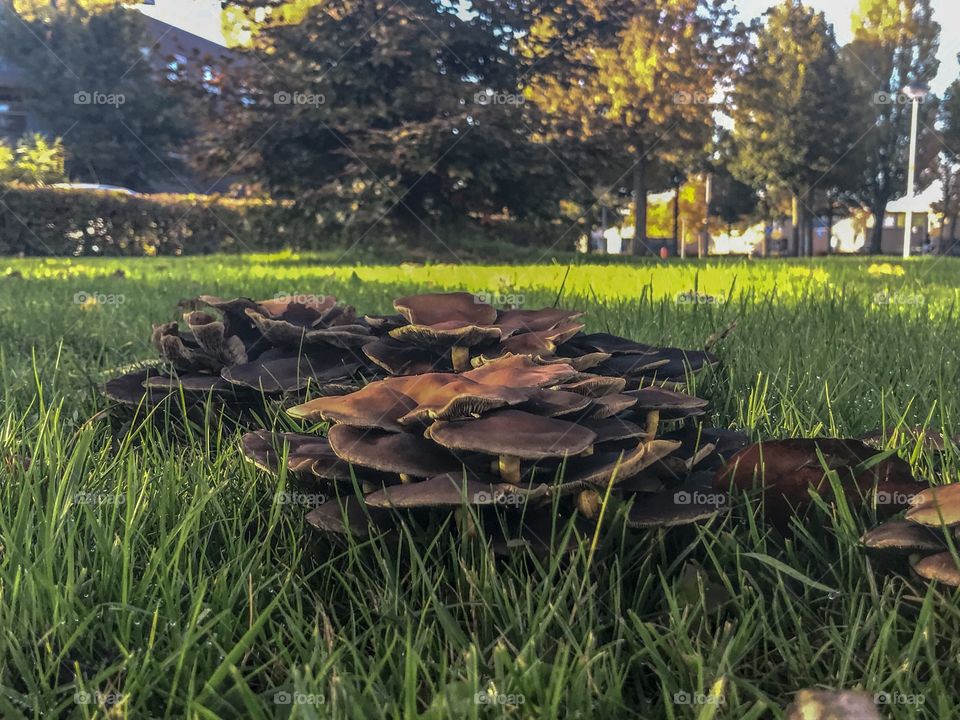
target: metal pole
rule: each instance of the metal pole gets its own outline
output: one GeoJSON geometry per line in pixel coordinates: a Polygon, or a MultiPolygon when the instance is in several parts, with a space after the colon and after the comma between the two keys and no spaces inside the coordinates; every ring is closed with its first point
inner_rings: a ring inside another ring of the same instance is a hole
{"type": "Polygon", "coordinates": [[[912,103],[912,112],[907,185],[907,207],[905,221],[903,247],[903,259],[910,258],[912,235],[912,222],[913,218],[912,203],[914,196],[914,186],[916,151],[918,127],[918,116],[919,98],[913,98],[912,103]]]}
{"type": "Polygon", "coordinates": [[[686,249],[685,251],[686,244],[685,240],[686,234],[685,218],[681,218],[681,234],[679,252],[680,259],[684,259],[686,256],[686,249]]]}

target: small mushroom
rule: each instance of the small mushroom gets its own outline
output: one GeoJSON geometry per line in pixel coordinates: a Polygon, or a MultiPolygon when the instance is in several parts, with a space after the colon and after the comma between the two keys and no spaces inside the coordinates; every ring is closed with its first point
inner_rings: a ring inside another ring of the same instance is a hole
{"type": "Polygon", "coordinates": [[[590,398],[576,393],[572,393],[559,390],[549,390],[537,389],[531,391],[527,400],[518,408],[530,413],[547,417],[561,417],[578,413],[587,409],[594,401],[590,398]]]}
{"type": "Polygon", "coordinates": [[[729,509],[727,494],[712,488],[711,483],[712,473],[694,473],[680,486],[642,498],[638,498],[629,511],[627,521],[630,526],[636,528],[666,528],[708,520],[729,509]]]}
{"type": "Polygon", "coordinates": [[[464,292],[425,294],[408,296],[396,299],[393,305],[409,324],[422,325],[432,325],[448,321],[456,321],[467,324],[478,325],[491,325],[497,320],[497,310],[487,303],[480,301],[478,296],[464,292]]]}
{"type": "Polygon", "coordinates": [[[352,375],[360,369],[360,363],[350,361],[351,357],[331,348],[331,352],[292,355],[286,354],[276,357],[263,354],[254,361],[224,368],[221,372],[223,379],[234,385],[251,389],[269,395],[302,391],[310,386],[322,389],[329,383],[339,384],[352,382],[352,375]]]}
{"type": "Polygon", "coordinates": [[[908,521],[922,525],[933,527],[960,525],[960,483],[939,486],[926,489],[910,498],[910,508],[905,516],[908,521]]]}
{"type": "Polygon", "coordinates": [[[434,351],[443,355],[448,354],[454,371],[461,372],[470,369],[470,349],[476,346],[498,341],[502,335],[499,328],[488,326],[480,326],[453,320],[429,325],[413,324],[405,325],[389,331],[390,338],[424,349],[434,351]]]}
{"type": "Polygon", "coordinates": [[[662,419],[680,419],[703,414],[708,404],[707,401],[689,394],[676,392],[656,387],[647,387],[636,390],[628,391],[624,393],[636,399],[635,411],[640,412],[658,410],[662,419]]]}
{"type": "MultiPolygon", "coordinates": [[[[279,472],[283,448],[287,445],[287,470],[301,476],[311,475],[325,480],[349,482],[351,478],[349,464],[337,456],[332,449],[327,439],[319,436],[296,433],[273,433],[266,431],[255,431],[244,435],[241,439],[241,447],[244,457],[261,469],[275,474],[279,472]]],[[[380,481],[388,480],[387,476],[371,476],[369,472],[365,476],[380,481]]]]}
{"type": "Polygon", "coordinates": [[[476,382],[510,387],[545,388],[581,377],[580,373],[567,364],[545,364],[537,363],[528,356],[518,355],[511,355],[484,364],[479,367],[464,373],[463,376],[476,382]]]}
{"type": "Polygon", "coordinates": [[[617,484],[632,477],[659,460],[667,456],[680,445],[676,442],[657,440],[638,443],[632,450],[620,453],[614,452],[596,453],[590,456],[573,458],[567,461],[564,479],[565,483],[575,483],[590,486],[604,487],[612,480],[617,484]]]}
{"type": "MultiPolygon", "coordinates": [[[[576,324],[571,322],[583,316],[583,312],[566,310],[554,308],[546,308],[537,310],[512,309],[499,311],[494,324],[501,328],[504,338],[509,337],[515,334],[534,333],[551,330],[561,325],[572,326],[576,324]]],[[[570,337],[576,334],[577,330],[572,333],[570,337]]]]}
{"type": "Polygon", "coordinates": [[[596,436],[592,431],[575,424],[554,418],[547,418],[516,410],[497,410],[475,420],[438,421],[426,430],[426,436],[438,444],[455,451],[472,451],[498,456],[500,474],[506,481],[520,485],[520,459],[539,459],[577,455],[591,449],[596,436]]]}
{"type": "Polygon", "coordinates": [[[351,496],[341,499],[332,498],[306,514],[306,522],[317,530],[328,534],[351,535],[357,538],[368,538],[371,528],[378,529],[388,517],[385,511],[367,507],[362,500],[351,496]]]}
{"type": "Polygon", "coordinates": [[[287,413],[296,418],[309,421],[325,420],[363,428],[378,428],[395,432],[402,432],[406,429],[399,423],[398,419],[417,408],[417,402],[402,391],[404,384],[390,384],[394,381],[406,378],[391,378],[386,380],[371,383],[359,390],[348,395],[316,398],[300,405],[288,409],[287,413]]]}
{"type": "Polygon", "coordinates": [[[921,559],[914,563],[913,568],[921,577],[955,587],[960,587],[960,562],[954,557],[953,553],[948,550],[921,559]]]}
{"type": "Polygon", "coordinates": [[[500,482],[498,478],[477,475],[472,473],[454,472],[441,475],[419,482],[392,486],[366,496],[365,501],[370,507],[403,509],[424,508],[456,508],[462,505],[483,506],[499,505],[521,510],[527,500],[544,497],[550,492],[546,485],[539,485],[529,490],[500,482]]]}
{"type": "Polygon", "coordinates": [[[620,393],[625,389],[626,379],[588,374],[579,374],[578,376],[556,387],[561,390],[582,394],[593,398],[597,398],[620,393]]]}
{"type": "Polygon", "coordinates": [[[408,344],[389,337],[381,337],[370,343],[366,344],[362,347],[363,354],[392,375],[414,375],[431,372],[443,372],[454,370],[450,356],[439,356],[430,350],[408,344]]]}
{"type": "Polygon", "coordinates": [[[907,554],[918,552],[928,552],[942,550],[944,546],[943,538],[927,528],[907,521],[899,520],[892,520],[884,523],[866,533],[861,539],[861,543],[868,549],[880,551],[888,551],[907,554]]]}
{"type": "Polygon", "coordinates": [[[462,419],[481,414],[500,407],[516,405],[528,400],[532,391],[479,383],[454,374],[451,378],[444,378],[444,382],[411,389],[407,391],[418,403],[416,408],[399,419],[400,424],[409,425],[418,423],[427,424],[433,420],[462,419]]]}

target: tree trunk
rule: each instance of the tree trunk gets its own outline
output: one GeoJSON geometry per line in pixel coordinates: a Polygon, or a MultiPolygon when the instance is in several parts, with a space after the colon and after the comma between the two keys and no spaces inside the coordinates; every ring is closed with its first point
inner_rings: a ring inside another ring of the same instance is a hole
{"type": "Polygon", "coordinates": [[[678,183],[674,188],[673,222],[673,236],[675,252],[679,255],[680,240],[679,225],[679,202],[680,186],[678,183]]]}
{"type": "Polygon", "coordinates": [[[791,246],[788,250],[788,255],[800,256],[800,211],[797,197],[795,193],[792,197],[792,204],[791,221],[792,225],[791,232],[791,246]]]}
{"type": "MultiPolygon", "coordinates": [[[[955,213],[951,219],[950,228],[950,237],[949,248],[952,248],[957,239],[956,234],[958,222],[958,214],[955,213]]],[[[942,238],[943,232],[942,227],[941,230],[940,254],[944,254],[946,249],[942,238]]]]}
{"type": "Polygon", "coordinates": [[[869,249],[870,254],[876,255],[881,253],[882,249],[883,226],[885,215],[885,208],[885,204],[873,213],[874,221],[874,227],[872,228],[869,249]]]}
{"type": "Polygon", "coordinates": [[[638,251],[643,254],[647,254],[647,236],[646,232],[647,220],[647,189],[646,182],[647,164],[642,145],[638,149],[639,157],[633,169],[633,180],[635,220],[633,240],[629,243],[628,254],[635,255],[638,251]]]}

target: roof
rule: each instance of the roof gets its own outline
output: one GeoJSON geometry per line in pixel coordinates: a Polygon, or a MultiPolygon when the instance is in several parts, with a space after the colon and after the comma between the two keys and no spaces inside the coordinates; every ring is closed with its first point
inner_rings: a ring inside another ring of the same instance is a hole
{"type": "Polygon", "coordinates": [[[886,208],[886,213],[903,213],[910,211],[917,213],[933,213],[932,204],[936,203],[942,200],[943,193],[942,188],[942,184],[940,180],[934,180],[928,187],[921,192],[916,194],[913,198],[904,197],[891,201],[886,208]]]}

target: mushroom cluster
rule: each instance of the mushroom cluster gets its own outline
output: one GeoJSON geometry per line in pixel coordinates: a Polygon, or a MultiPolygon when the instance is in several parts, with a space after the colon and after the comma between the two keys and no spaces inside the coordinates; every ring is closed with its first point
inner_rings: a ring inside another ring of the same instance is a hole
{"type": "Polygon", "coordinates": [[[234,411],[259,406],[264,398],[300,397],[310,388],[325,392],[345,392],[357,388],[364,378],[380,372],[359,349],[375,339],[374,329],[349,306],[340,304],[334,296],[297,295],[258,301],[242,298],[227,300],[205,295],[185,304],[194,308],[183,314],[183,323],[171,322],[154,325],[150,341],[162,361],[158,367],[141,368],[107,381],[103,390],[107,397],[127,407],[153,406],[170,397],[182,394],[188,405],[200,405],[209,398],[234,411]]]}
{"type": "Polygon", "coordinates": [[[887,521],[866,533],[862,539],[863,545],[870,550],[881,554],[908,556],[913,569],[920,577],[960,588],[960,564],[958,552],[960,545],[960,483],[928,488],[908,498],[909,508],[901,519],[887,521]]]}
{"type": "Polygon", "coordinates": [[[276,474],[284,468],[300,481],[328,483],[338,495],[307,514],[308,522],[321,531],[365,536],[372,527],[388,525],[395,511],[471,510],[470,519],[479,518],[495,538],[495,550],[522,543],[544,548],[557,520],[572,519],[575,526],[597,519],[605,494],[617,500],[632,500],[625,521],[638,528],[667,527],[708,519],[725,510],[725,495],[711,490],[712,468],[746,443],[740,433],[710,430],[686,422],[704,414],[707,402],[684,392],[652,386],[627,388],[629,379],[586,372],[554,356],[500,353],[493,357],[478,356],[464,373],[432,372],[384,378],[346,395],[317,398],[288,410],[289,415],[309,423],[328,423],[327,436],[259,431],[246,434],[241,442],[247,459],[276,474]],[[351,486],[356,479],[359,495],[351,486]]]}

